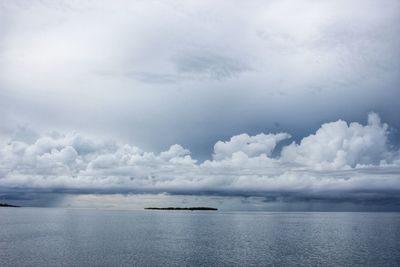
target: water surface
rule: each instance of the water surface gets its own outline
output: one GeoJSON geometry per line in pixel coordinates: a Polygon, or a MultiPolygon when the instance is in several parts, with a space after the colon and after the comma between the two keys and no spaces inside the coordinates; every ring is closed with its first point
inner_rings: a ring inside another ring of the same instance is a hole
{"type": "Polygon", "coordinates": [[[272,212],[214,212],[90,210],[43,208],[0,208],[0,266],[400,266],[400,213],[345,213],[288,212],[284,213],[272,212]]]}

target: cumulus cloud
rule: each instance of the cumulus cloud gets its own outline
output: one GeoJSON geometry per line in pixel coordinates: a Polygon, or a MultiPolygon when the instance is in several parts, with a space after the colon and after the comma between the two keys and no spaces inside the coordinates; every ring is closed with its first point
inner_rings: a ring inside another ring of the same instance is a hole
{"type": "Polygon", "coordinates": [[[379,116],[375,113],[368,114],[368,124],[364,126],[356,122],[348,124],[341,120],[334,122],[323,124],[319,130],[314,134],[307,137],[303,138],[299,144],[292,143],[291,145],[284,147],[282,154],[282,158],[290,162],[296,162],[319,169],[335,169],[356,167],[358,165],[377,165],[385,163],[387,160],[391,161],[393,154],[389,152],[387,147],[388,125],[381,123],[379,116]]]}
{"type": "Polygon", "coordinates": [[[286,133],[249,135],[245,134],[234,136],[227,141],[220,141],[215,144],[213,158],[200,163],[191,157],[190,151],[177,144],[171,146],[168,150],[158,153],[146,152],[134,146],[108,141],[101,141],[87,138],[75,133],[71,134],[50,133],[37,138],[35,142],[27,143],[17,139],[12,139],[0,149],[0,186],[4,188],[42,188],[85,190],[100,190],[122,192],[137,191],[183,193],[195,193],[210,192],[217,194],[291,193],[305,196],[316,195],[331,196],[339,192],[350,194],[368,193],[379,194],[400,190],[400,167],[399,152],[391,149],[388,143],[389,126],[381,122],[378,114],[370,112],[366,126],[356,122],[350,123],[341,120],[324,124],[313,134],[303,138],[300,142],[283,146],[281,153],[271,156],[278,143],[291,137],[286,133]]]}
{"type": "Polygon", "coordinates": [[[233,136],[230,140],[225,142],[219,141],[215,144],[213,157],[216,161],[230,157],[237,152],[242,152],[251,157],[258,156],[264,153],[269,157],[279,141],[290,138],[290,135],[286,133],[270,134],[266,134],[268,135],[262,133],[255,136],[251,136],[244,134],[233,136]]]}
{"type": "Polygon", "coordinates": [[[168,151],[167,151],[160,153],[160,157],[165,160],[171,160],[178,157],[183,157],[189,155],[190,155],[190,151],[177,144],[175,144],[170,147],[168,151]]]}

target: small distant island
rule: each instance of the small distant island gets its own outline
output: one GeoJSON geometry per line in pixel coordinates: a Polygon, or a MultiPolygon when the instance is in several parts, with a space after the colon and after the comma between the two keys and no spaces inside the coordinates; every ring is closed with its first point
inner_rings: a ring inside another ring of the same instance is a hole
{"type": "Polygon", "coordinates": [[[19,207],[21,206],[6,204],[8,203],[0,203],[0,207],[19,207]]]}
{"type": "Polygon", "coordinates": [[[198,211],[215,211],[219,210],[217,208],[207,207],[168,207],[164,208],[156,207],[147,207],[149,208],[145,208],[145,210],[181,210],[198,211]]]}

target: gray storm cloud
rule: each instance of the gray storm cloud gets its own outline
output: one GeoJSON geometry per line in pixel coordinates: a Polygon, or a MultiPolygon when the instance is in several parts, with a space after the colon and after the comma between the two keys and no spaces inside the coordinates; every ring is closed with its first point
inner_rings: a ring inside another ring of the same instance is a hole
{"type": "Polygon", "coordinates": [[[0,7],[0,138],[6,140],[16,126],[28,124],[42,132],[54,129],[64,132],[76,131],[85,135],[93,135],[137,144],[147,150],[162,151],[170,144],[179,143],[190,149],[193,155],[207,158],[216,142],[241,133],[247,133],[252,136],[261,132],[289,132],[296,141],[316,130],[322,122],[343,119],[349,121],[362,121],[369,110],[375,110],[393,127],[400,128],[399,113],[400,56],[399,51],[400,2],[395,0],[317,1],[254,1],[247,3],[236,1],[86,1],[1,1],[0,7]]]}
{"type": "Polygon", "coordinates": [[[333,194],[337,192],[367,192],[371,193],[398,192],[400,188],[400,152],[391,148],[388,142],[388,125],[381,122],[378,114],[370,112],[366,126],[354,121],[349,124],[342,120],[325,123],[313,134],[305,137],[299,142],[283,146],[281,153],[276,156],[270,156],[279,142],[290,137],[287,133],[249,135],[245,134],[234,136],[227,141],[220,141],[215,144],[213,158],[200,163],[191,157],[190,151],[177,144],[171,146],[169,150],[160,153],[146,152],[134,146],[127,144],[122,145],[115,142],[94,140],[75,133],[67,134],[52,133],[43,135],[32,141],[26,134],[27,130],[22,128],[24,138],[12,139],[0,149],[0,186],[4,188],[71,189],[93,191],[101,189],[106,191],[123,192],[181,192],[190,193],[212,192],[217,194],[270,193],[294,193],[304,195],[333,194]]]}

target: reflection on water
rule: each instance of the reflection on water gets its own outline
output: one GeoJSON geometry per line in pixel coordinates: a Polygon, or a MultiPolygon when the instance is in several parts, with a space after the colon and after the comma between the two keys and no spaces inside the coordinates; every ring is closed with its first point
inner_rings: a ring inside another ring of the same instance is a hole
{"type": "Polygon", "coordinates": [[[0,266],[269,266],[316,266],[400,266],[400,213],[282,213],[240,212],[236,213],[210,212],[85,210],[39,208],[1,208],[0,213],[0,266]]]}

